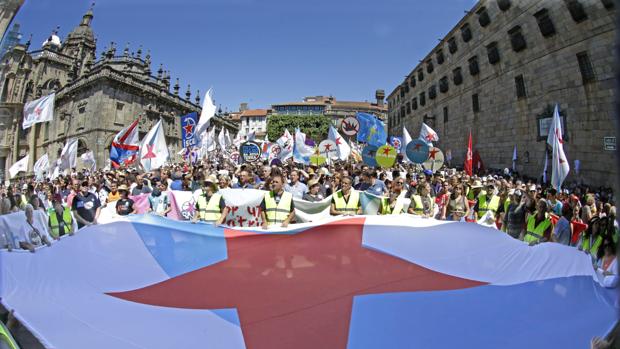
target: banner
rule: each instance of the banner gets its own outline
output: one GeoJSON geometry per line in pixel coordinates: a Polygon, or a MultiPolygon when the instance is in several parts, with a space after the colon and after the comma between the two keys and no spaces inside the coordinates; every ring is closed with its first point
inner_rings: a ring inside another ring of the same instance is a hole
{"type": "Polygon", "coordinates": [[[320,223],[297,224],[285,229],[238,229],[174,221],[153,215],[136,215],[108,224],[90,226],[57,243],[32,253],[21,251],[0,251],[0,300],[46,348],[145,348],[154,349],[187,348],[249,349],[374,348],[507,348],[566,348],[588,348],[593,336],[603,336],[617,323],[617,291],[602,288],[588,255],[573,248],[550,242],[531,247],[500,232],[473,224],[400,216],[340,217],[320,223]],[[537,329],[523,319],[537,319],[537,329]]]}
{"type": "Polygon", "coordinates": [[[0,215],[0,249],[4,248],[8,243],[13,249],[19,249],[19,241],[31,243],[30,233],[33,229],[33,225],[41,235],[46,237],[50,241],[54,240],[50,235],[48,224],[48,217],[45,211],[39,210],[33,210],[33,222],[32,226],[27,222],[25,212],[21,211],[4,215],[0,215]]]}
{"type": "Polygon", "coordinates": [[[197,146],[197,137],[195,137],[195,133],[197,122],[198,117],[196,111],[188,114],[181,117],[182,144],[182,148],[197,146]]]}
{"type": "Polygon", "coordinates": [[[295,218],[297,223],[313,222],[321,221],[330,218],[330,213],[332,197],[331,195],[320,201],[316,202],[311,202],[294,198],[295,214],[295,218]]]}

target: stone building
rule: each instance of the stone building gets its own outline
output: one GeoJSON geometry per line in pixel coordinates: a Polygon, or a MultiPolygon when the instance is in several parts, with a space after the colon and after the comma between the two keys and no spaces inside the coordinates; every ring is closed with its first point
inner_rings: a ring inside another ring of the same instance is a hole
{"type": "Polygon", "coordinates": [[[331,96],[316,96],[306,97],[300,102],[281,103],[272,105],[273,114],[298,115],[312,115],[321,114],[331,117],[333,122],[336,124],[347,116],[354,116],[358,112],[363,112],[373,114],[385,121],[387,114],[387,109],[384,103],[385,95],[384,90],[377,90],[375,94],[376,103],[369,102],[345,101],[341,101],[331,96]]]}
{"type": "MultiPolygon", "coordinates": [[[[51,162],[58,157],[65,141],[69,138],[77,138],[79,142],[78,156],[87,150],[93,150],[99,167],[103,167],[109,157],[110,145],[116,133],[140,116],[140,138],[161,118],[171,154],[176,154],[181,146],[180,116],[193,112],[200,112],[200,91],[192,98],[189,84],[184,94],[180,94],[179,80],[172,86],[170,72],[161,67],[153,75],[150,52],[144,53],[141,47],[132,53],[127,46],[118,54],[116,44],[112,43],[96,58],[96,40],[91,24],[93,13],[91,9],[84,15],[80,23],[62,42],[55,31],[43,44],[41,50],[29,51],[30,42],[15,47],[3,57],[2,83],[0,87],[0,173],[26,154],[30,154],[30,169],[38,157],[47,152],[51,162]],[[52,92],[56,92],[54,121],[37,124],[23,131],[21,125],[24,103],[52,92]]],[[[216,115],[214,122],[217,128],[224,126],[236,133],[236,126],[216,115]]]]}
{"type": "Polygon", "coordinates": [[[513,150],[516,144],[518,154],[517,171],[536,179],[542,176],[546,146],[545,141],[553,106],[558,103],[564,123],[564,149],[571,164],[571,172],[566,181],[583,181],[590,184],[611,186],[616,177],[614,123],[613,119],[615,10],[613,0],[489,0],[478,2],[388,96],[388,126],[391,134],[400,135],[404,125],[415,138],[423,120],[440,134],[439,148],[452,153],[453,164],[462,164],[465,156],[468,134],[471,129],[474,144],[487,168],[502,168],[511,167],[513,150]],[[580,160],[579,173],[575,169],[574,160],[580,160]]]}

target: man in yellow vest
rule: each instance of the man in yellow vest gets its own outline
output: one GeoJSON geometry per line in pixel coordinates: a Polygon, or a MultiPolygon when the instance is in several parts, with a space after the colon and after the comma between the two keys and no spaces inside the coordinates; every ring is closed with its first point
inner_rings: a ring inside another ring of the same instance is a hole
{"type": "Polygon", "coordinates": [[[63,207],[62,203],[62,199],[59,194],[53,197],[53,208],[48,209],[48,213],[49,217],[48,223],[50,228],[50,234],[54,239],[58,240],[62,236],[67,234],[69,235],[73,235],[73,218],[69,207],[63,207]]]}
{"type": "Polygon", "coordinates": [[[278,174],[271,176],[271,190],[265,194],[263,201],[261,203],[261,208],[262,228],[267,230],[269,226],[280,223],[282,227],[287,227],[294,217],[294,206],[292,194],[283,190],[283,177],[278,174]]]}
{"type": "Polygon", "coordinates": [[[478,219],[482,218],[488,211],[492,211],[494,218],[499,208],[500,202],[500,197],[497,195],[495,187],[492,183],[486,186],[486,191],[482,191],[478,196],[478,201],[475,210],[478,214],[478,219]]]}
{"type": "Polygon", "coordinates": [[[360,198],[360,193],[356,190],[352,189],[352,185],[353,179],[349,176],[344,176],[341,181],[341,190],[338,191],[333,195],[330,212],[331,215],[353,215],[362,213],[360,198]]]}
{"type": "Polygon", "coordinates": [[[552,228],[551,221],[547,213],[547,203],[545,199],[540,199],[537,204],[535,212],[527,218],[527,230],[523,239],[526,242],[531,245],[541,242],[549,241],[552,228]]]}
{"type": "Polygon", "coordinates": [[[228,214],[228,209],[221,194],[216,193],[217,189],[215,182],[216,180],[214,176],[211,176],[203,182],[203,188],[196,198],[196,208],[192,222],[193,223],[200,221],[217,225],[222,224],[228,214]]]}
{"type": "Polygon", "coordinates": [[[434,198],[430,194],[430,184],[427,182],[422,182],[418,184],[418,193],[411,196],[411,203],[408,209],[408,213],[428,218],[433,216],[435,212],[435,202],[434,198]]]}

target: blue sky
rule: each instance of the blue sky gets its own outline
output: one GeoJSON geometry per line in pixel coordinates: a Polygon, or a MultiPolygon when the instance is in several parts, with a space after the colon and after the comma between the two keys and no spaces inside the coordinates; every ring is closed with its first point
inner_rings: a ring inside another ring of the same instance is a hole
{"type": "MultiPolygon", "coordinates": [[[[251,108],[267,108],[273,103],[301,100],[306,95],[332,95],[340,100],[374,100],[375,89],[384,89],[387,95],[463,16],[475,4],[474,0],[385,0],[381,1],[359,0],[316,0],[312,1],[280,0],[98,0],[94,8],[93,27],[98,38],[98,55],[110,41],[116,41],[121,52],[128,41],[132,52],[142,43],[143,51],[150,48],[155,72],[161,62],[172,73],[172,85],[179,76],[183,94],[190,82],[193,92],[213,87],[216,104],[221,104],[223,109],[237,110],[240,102],[248,102],[251,108]]],[[[27,0],[15,19],[21,24],[24,40],[33,33],[32,50],[37,49],[58,24],[62,40],[79,22],[92,2],[84,0],[27,0]]]]}

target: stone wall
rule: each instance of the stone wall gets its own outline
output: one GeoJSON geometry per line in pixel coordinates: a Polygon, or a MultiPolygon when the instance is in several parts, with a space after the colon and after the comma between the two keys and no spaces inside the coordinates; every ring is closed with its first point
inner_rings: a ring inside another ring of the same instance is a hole
{"type": "Polygon", "coordinates": [[[500,10],[496,0],[481,1],[462,19],[436,48],[409,74],[409,78],[388,96],[390,134],[400,134],[404,125],[415,138],[424,120],[439,133],[441,139],[439,145],[444,151],[451,150],[454,164],[462,164],[466,150],[468,133],[472,131],[473,142],[487,167],[502,168],[511,166],[513,149],[517,145],[519,160],[516,165],[519,172],[536,178],[542,175],[545,153],[545,141],[538,134],[538,118],[557,103],[566,119],[566,139],[564,149],[571,164],[571,173],[566,181],[582,180],[595,185],[613,185],[617,171],[613,152],[603,150],[603,137],[614,136],[613,107],[613,50],[615,30],[613,8],[605,8],[607,2],[598,0],[579,0],[587,17],[575,22],[565,1],[543,0],[510,1],[510,8],[505,11],[500,10]],[[543,37],[535,15],[545,8],[555,28],[555,34],[543,37]],[[576,54],[586,52],[594,72],[593,80],[587,82],[583,81],[576,54]],[[526,45],[517,53],[513,48],[509,32],[518,25],[526,45]],[[490,64],[487,54],[487,45],[496,41],[500,59],[496,64],[490,64]],[[417,98],[424,91],[427,104],[407,113],[406,104],[417,98]],[[479,75],[470,76],[468,60],[474,56],[478,57],[479,75]],[[518,98],[515,78],[522,75],[525,87],[525,96],[518,98]],[[491,22],[485,27],[480,26],[478,13],[484,6],[491,22]],[[461,35],[461,27],[467,23],[472,33],[472,39],[465,43],[461,35]],[[453,70],[461,67],[463,82],[457,86],[453,80],[453,70]],[[440,93],[439,82],[444,75],[448,80],[448,91],[440,93]],[[458,49],[453,54],[449,52],[448,40],[454,36],[458,49]],[[480,110],[473,112],[472,97],[478,95],[480,110]],[[436,53],[441,48],[446,61],[438,65],[436,53]],[[435,84],[437,96],[434,100],[429,98],[429,87],[435,84]],[[577,158],[582,163],[579,175],[574,171],[574,162],[577,158]],[[434,71],[427,73],[427,63],[431,59],[434,71]],[[424,80],[419,82],[418,71],[424,69],[424,80]],[[416,87],[411,87],[411,76],[416,76],[416,87]],[[401,115],[403,105],[406,113],[401,115]]]}

